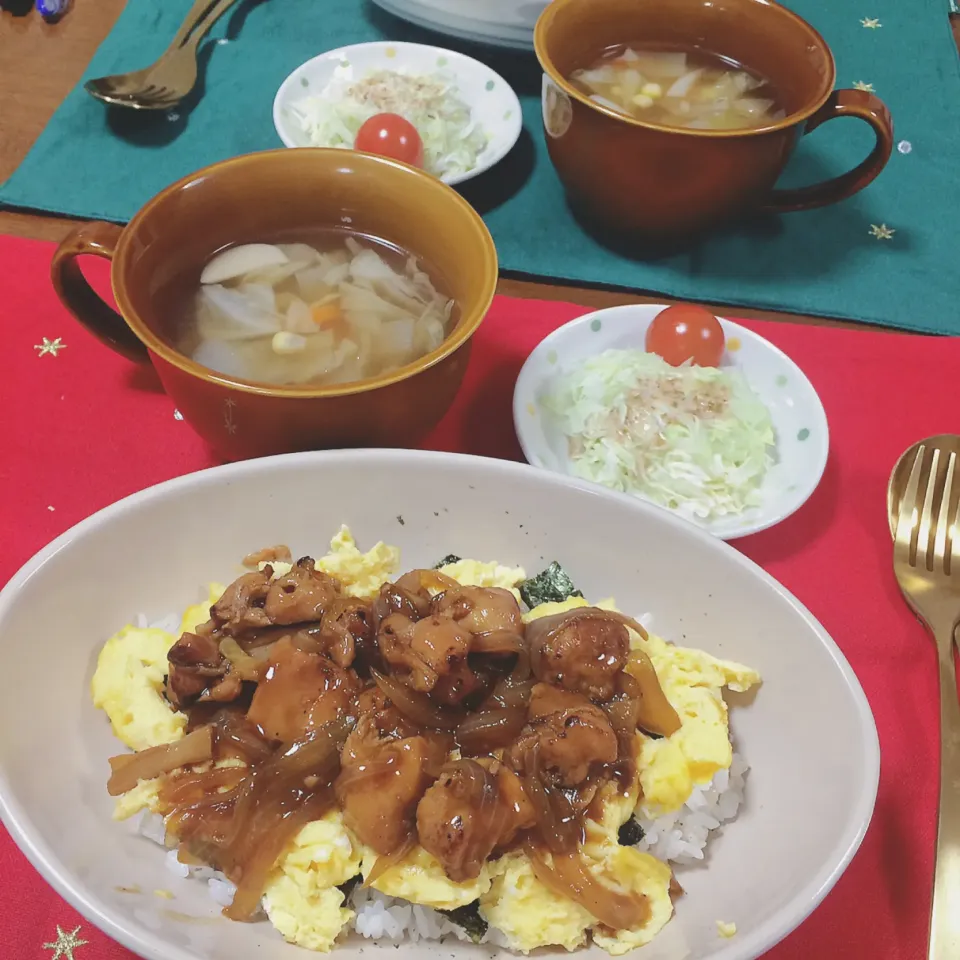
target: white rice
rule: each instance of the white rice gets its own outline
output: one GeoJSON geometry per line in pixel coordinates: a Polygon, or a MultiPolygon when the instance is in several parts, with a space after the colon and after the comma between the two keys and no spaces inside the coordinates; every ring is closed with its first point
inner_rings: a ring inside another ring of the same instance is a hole
{"type": "Polygon", "coordinates": [[[236,886],[221,874],[217,874],[207,879],[208,890],[210,897],[220,906],[225,908],[232,904],[236,891],[236,886]]]}
{"type": "Polygon", "coordinates": [[[644,838],[636,846],[661,860],[683,866],[702,861],[709,836],[723,824],[736,818],[742,801],[748,766],[738,754],[734,754],[730,768],[718,771],[710,784],[695,788],[687,801],[680,810],[651,819],[644,816],[640,810],[634,816],[644,832],[644,838]]]}
{"type": "MultiPolygon", "coordinates": [[[[357,913],[351,928],[359,935],[368,939],[402,940],[408,937],[413,943],[422,940],[438,940],[450,937],[469,942],[470,938],[461,926],[443,914],[431,908],[407,902],[358,885],[347,902],[357,913]]],[[[507,947],[508,943],[502,933],[490,926],[479,943],[507,947]]]]}
{"type": "Polygon", "coordinates": [[[146,809],[142,814],[137,829],[140,834],[153,842],[162,846],[166,846],[165,839],[165,827],[163,817],[146,809]]]}

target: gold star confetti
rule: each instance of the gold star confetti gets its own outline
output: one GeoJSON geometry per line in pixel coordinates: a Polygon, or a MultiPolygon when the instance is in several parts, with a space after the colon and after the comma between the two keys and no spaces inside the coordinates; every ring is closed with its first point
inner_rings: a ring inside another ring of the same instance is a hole
{"type": "Polygon", "coordinates": [[[857,80],[859,81],[855,81],[853,85],[854,89],[866,92],[874,92],[874,88],[872,83],[867,83],[857,80]]]}
{"type": "Polygon", "coordinates": [[[57,925],[57,941],[42,944],[43,949],[55,951],[48,960],[60,960],[64,958],[68,960],[75,960],[74,951],[80,947],[87,944],[87,941],[80,939],[77,935],[80,930],[79,926],[70,933],[66,933],[57,925]]]}
{"type": "Polygon", "coordinates": [[[872,18],[863,18],[860,22],[863,27],[867,29],[877,29],[882,27],[881,23],[878,19],[872,18]]]}
{"type": "Polygon", "coordinates": [[[33,345],[35,350],[36,348],[40,357],[49,354],[55,357],[58,355],[59,350],[65,349],[67,345],[61,342],[63,338],[59,337],[54,340],[44,337],[42,344],[33,345]]]}
{"type": "Polygon", "coordinates": [[[871,236],[877,239],[886,240],[892,239],[896,231],[884,224],[871,224],[869,232],[871,236]]]}

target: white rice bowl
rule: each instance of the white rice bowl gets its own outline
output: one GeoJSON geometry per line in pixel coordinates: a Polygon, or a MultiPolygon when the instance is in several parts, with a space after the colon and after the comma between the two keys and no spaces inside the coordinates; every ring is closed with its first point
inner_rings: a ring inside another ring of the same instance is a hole
{"type": "MultiPolygon", "coordinates": [[[[830,891],[855,854],[871,818],[879,774],[879,744],[868,702],[837,644],[795,597],[742,554],[664,510],[545,471],[505,461],[412,450],[339,450],[245,461],[184,476],[134,495],[92,516],[37,553],[0,592],[0,634],[14,668],[0,673],[0,723],[17,734],[0,740],[0,815],[12,838],[45,880],[93,926],[147,960],[231,960],[256,954],[260,960],[292,960],[306,955],[264,924],[231,923],[220,916],[220,906],[192,881],[169,873],[165,855],[111,817],[115,805],[104,789],[105,758],[118,751],[112,729],[85,691],[104,641],[141,609],[152,622],[183,602],[185,591],[217,571],[231,571],[253,543],[294,542],[346,522],[360,544],[386,540],[400,549],[405,566],[428,566],[450,551],[473,557],[506,557],[531,571],[558,558],[586,597],[616,596],[625,610],[655,609],[658,633],[679,643],[754,667],[765,679],[763,697],[731,695],[735,746],[750,763],[749,802],[739,808],[736,828],[713,830],[706,869],[685,865],[679,877],[686,893],[676,901],[676,918],[641,952],[645,960],[753,960],[796,928],[830,891]],[[783,830],[783,823],[804,820],[817,828],[801,833],[783,830]],[[737,923],[732,940],[721,937],[717,920],[737,923]],[[50,788],[50,769],[57,770],[56,790],[50,788]]],[[[452,952],[481,959],[498,948],[459,942],[369,940],[353,933],[337,951],[346,960],[366,960],[378,953],[404,960],[446,960],[452,952]]],[[[604,960],[605,952],[597,945],[583,949],[583,960],[604,960]]],[[[561,950],[536,951],[558,959],[561,950]]]]}

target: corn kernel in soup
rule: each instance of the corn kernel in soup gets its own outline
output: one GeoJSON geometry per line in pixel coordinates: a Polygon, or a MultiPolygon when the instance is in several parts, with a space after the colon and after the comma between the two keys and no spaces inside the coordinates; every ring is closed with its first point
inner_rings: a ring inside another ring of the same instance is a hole
{"type": "Polygon", "coordinates": [[[333,229],[313,232],[312,243],[253,243],[224,248],[205,265],[194,297],[192,317],[178,338],[177,348],[198,363],[228,376],[269,385],[316,386],[340,384],[382,375],[410,363],[440,347],[455,324],[454,303],[440,288],[440,280],[412,255],[372,238],[333,229]]]}
{"type": "Polygon", "coordinates": [[[689,129],[724,130],[758,128],[782,119],[785,114],[770,83],[735,61],[700,50],[662,50],[633,45],[607,49],[587,68],[574,71],[570,81],[598,103],[646,122],[689,129]]]}

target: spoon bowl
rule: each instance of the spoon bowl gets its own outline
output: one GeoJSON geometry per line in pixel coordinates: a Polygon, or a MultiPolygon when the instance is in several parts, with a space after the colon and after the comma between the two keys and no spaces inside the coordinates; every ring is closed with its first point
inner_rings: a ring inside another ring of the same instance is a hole
{"type": "Polygon", "coordinates": [[[234,4],[237,0],[195,0],[194,4],[167,50],[152,64],[142,69],[126,73],[90,79],[84,85],[85,90],[92,96],[110,105],[143,110],[169,110],[188,95],[196,83],[198,74],[197,51],[199,43],[216,21],[234,4]]]}

